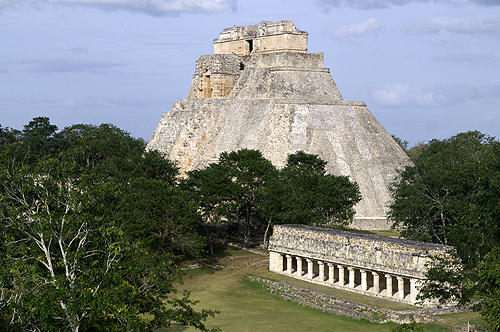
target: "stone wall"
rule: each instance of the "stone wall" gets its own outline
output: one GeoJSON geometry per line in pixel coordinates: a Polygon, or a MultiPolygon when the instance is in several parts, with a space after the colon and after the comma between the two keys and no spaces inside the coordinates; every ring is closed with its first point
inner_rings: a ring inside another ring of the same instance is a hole
{"type": "MultiPolygon", "coordinates": [[[[472,310],[471,306],[467,307],[446,306],[438,308],[416,308],[412,310],[395,310],[385,309],[325,294],[311,289],[292,286],[287,283],[281,283],[252,276],[247,276],[251,280],[263,284],[270,292],[283,298],[305,306],[311,307],[333,314],[346,316],[358,319],[366,319],[371,321],[380,323],[393,322],[400,324],[411,322],[411,316],[417,323],[435,323],[440,321],[441,319],[438,315],[448,314],[472,310]]],[[[477,331],[486,331],[477,328],[475,327],[477,331]]],[[[476,331],[472,329],[469,331],[476,331]]]]}
{"type": "Polygon", "coordinates": [[[302,257],[343,264],[360,268],[409,277],[424,278],[427,263],[430,256],[439,255],[445,255],[452,247],[430,243],[358,233],[301,225],[275,225],[269,244],[269,250],[287,254],[297,255],[302,257]]]}
{"type": "Polygon", "coordinates": [[[202,56],[196,63],[196,67],[191,90],[193,90],[195,98],[227,98],[239,77],[242,60],[239,56],[232,54],[215,54],[202,56]]]}
{"type": "Polygon", "coordinates": [[[274,52],[288,51],[303,52],[307,52],[307,32],[298,30],[292,22],[288,21],[268,22],[264,21],[257,25],[247,26],[235,26],[231,28],[224,29],[220,35],[219,39],[214,40],[214,54],[228,54],[245,55],[274,52]]]}
{"type": "Polygon", "coordinates": [[[278,52],[269,54],[257,54],[252,56],[246,67],[249,68],[279,68],[281,67],[309,69],[318,68],[324,69],[324,57],[323,53],[300,53],[287,51],[278,52]]]}
{"type": "MultiPolygon", "coordinates": [[[[276,225],[269,242],[270,260],[270,270],[321,284],[325,284],[373,296],[411,303],[416,303],[419,290],[424,280],[428,262],[431,256],[446,256],[453,247],[429,243],[328,229],[302,225],[276,225]]],[[[433,304],[428,301],[427,305],[433,304]]]]}

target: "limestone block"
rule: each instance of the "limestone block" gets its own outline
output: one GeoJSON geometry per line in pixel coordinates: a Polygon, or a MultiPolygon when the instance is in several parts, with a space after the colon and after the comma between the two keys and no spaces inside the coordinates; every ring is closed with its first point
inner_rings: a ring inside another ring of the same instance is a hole
{"type": "Polygon", "coordinates": [[[299,256],[317,260],[352,266],[367,271],[374,270],[379,272],[412,278],[423,279],[427,270],[426,263],[429,256],[442,255],[446,256],[448,251],[453,249],[453,247],[410,240],[355,233],[331,229],[300,225],[275,225],[273,235],[270,239],[269,248],[280,253],[299,256]],[[413,259],[416,255],[419,259],[413,259]]]}

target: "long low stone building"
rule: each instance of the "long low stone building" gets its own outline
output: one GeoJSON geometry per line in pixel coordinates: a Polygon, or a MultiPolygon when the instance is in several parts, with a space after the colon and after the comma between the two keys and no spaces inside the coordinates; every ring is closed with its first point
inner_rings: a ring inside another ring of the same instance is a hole
{"type": "MultiPolygon", "coordinates": [[[[279,273],[321,284],[327,285],[368,295],[412,304],[416,304],[418,294],[426,273],[426,264],[433,255],[446,255],[453,247],[429,243],[365,234],[301,225],[276,225],[269,243],[270,259],[270,270],[279,273]]],[[[433,305],[429,301],[423,305],[433,305]]]]}

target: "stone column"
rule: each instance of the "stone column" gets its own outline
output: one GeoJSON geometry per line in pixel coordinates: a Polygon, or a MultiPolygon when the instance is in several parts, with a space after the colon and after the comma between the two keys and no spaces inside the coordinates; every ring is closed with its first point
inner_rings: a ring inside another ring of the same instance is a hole
{"type": "Polygon", "coordinates": [[[398,292],[399,298],[400,300],[404,300],[405,295],[404,288],[404,280],[403,278],[398,276],[397,278],[398,284],[398,292]]]}
{"type": "Polygon", "coordinates": [[[380,292],[380,281],[378,272],[372,272],[373,278],[373,285],[374,293],[377,294],[380,292]]]}
{"type": "Polygon", "coordinates": [[[355,286],[355,272],[354,268],[350,267],[348,267],[349,273],[349,288],[354,288],[355,286]]]}
{"type": "Polygon", "coordinates": [[[392,276],[387,274],[385,275],[386,279],[386,285],[387,295],[388,297],[392,297],[392,276]]]}
{"type": "Polygon", "coordinates": [[[292,256],[290,255],[286,255],[287,261],[287,273],[291,275],[293,273],[292,264],[292,256]]]}
{"type": "Polygon", "coordinates": [[[270,271],[276,272],[280,273],[283,272],[284,266],[283,258],[283,254],[277,252],[271,251],[269,253],[269,267],[270,271]]]}
{"type": "Polygon", "coordinates": [[[308,264],[308,278],[311,279],[313,278],[313,261],[310,259],[306,259],[306,260],[308,264]]]}
{"type": "Polygon", "coordinates": [[[302,276],[302,258],[300,257],[296,257],[297,263],[297,274],[299,277],[302,276]]]}
{"type": "Polygon", "coordinates": [[[319,269],[319,280],[320,282],[324,282],[325,278],[324,263],[320,261],[318,261],[319,269]]]}
{"type": "Polygon", "coordinates": [[[334,284],[335,281],[334,276],[334,265],[330,263],[328,263],[329,273],[329,277],[328,281],[330,284],[334,284]]]}
{"type": "Polygon", "coordinates": [[[418,293],[417,286],[417,282],[419,282],[419,280],[414,278],[411,278],[410,281],[410,301],[413,305],[416,302],[418,293]]]}
{"type": "Polygon", "coordinates": [[[339,284],[340,286],[344,286],[345,285],[344,266],[340,265],[337,265],[337,266],[339,270],[339,284]]]}
{"type": "Polygon", "coordinates": [[[367,284],[367,272],[364,270],[360,270],[361,276],[361,288],[363,291],[367,291],[368,287],[367,284]]]}

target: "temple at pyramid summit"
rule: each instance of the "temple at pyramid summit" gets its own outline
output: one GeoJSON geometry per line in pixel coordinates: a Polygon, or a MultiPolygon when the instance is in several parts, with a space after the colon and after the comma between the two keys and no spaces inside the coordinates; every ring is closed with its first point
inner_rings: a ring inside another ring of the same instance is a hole
{"type": "Polygon", "coordinates": [[[146,147],[151,150],[156,149],[178,164],[182,172],[202,168],[218,160],[218,156],[225,151],[235,151],[245,148],[258,150],[277,167],[283,167],[288,155],[300,150],[317,155],[328,163],[327,168],[330,174],[349,176],[351,180],[357,182],[363,198],[355,207],[356,213],[352,227],[362,229],[388,229],[387,210],[391,200],[389,186],[396,177],[398,170],[411,163],[407,156],[390,135],[371,113],[364,102],[344,100],[332,77],[328,68],[324,68],[323,53],[307,53],[308,33],[297,29],[291,21],[263,22],[256,25],[231,27],[223,30],[219,38],[214,40],[214,54],[202,55],[196,63],[195,73],[186,98],[175,102],[171,110],[164,113],[146,147]]]}

